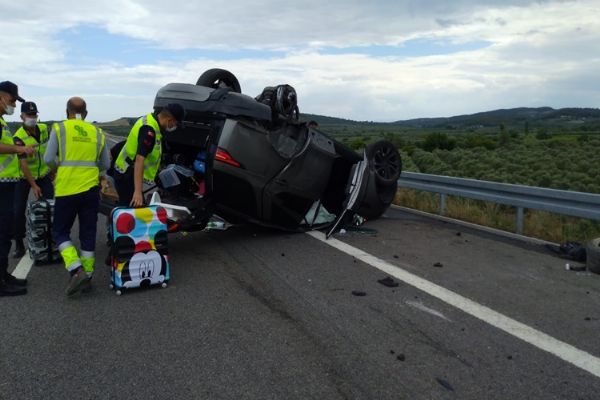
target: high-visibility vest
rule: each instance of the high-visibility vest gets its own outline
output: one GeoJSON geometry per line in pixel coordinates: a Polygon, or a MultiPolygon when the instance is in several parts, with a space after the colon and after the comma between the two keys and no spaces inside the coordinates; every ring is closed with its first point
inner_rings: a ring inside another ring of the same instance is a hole
{"type": "Polygon", "coordinates": [[[134,165],[138,147],[138,141],[139,131],[142,126],[147,125],[153,128],[156,135],[155,144],[151,153],[144,159],[144,168],[143,179],[148,183],[154,183],[154,181],[160,165],[162,154],[162,143],[161,145],[162,136],[159,124],[153,114],[147,114],[137,120],[131,129],[126,141],[115,162],[115,169],[121,173],[125,173],[130,165],[134,165]]]}
{"type": "MultiPolygon", "coordinates": [[[[20,170],[17,154],[0,154],[0,182],[16,182],[20,180],[20,170]]],[[[0,118],[1,132],[0,143],[8,145],[14,145],[13,138],[7,124],[1,116],[0,118]]]]}
{"type": "MultiPolygon", "coordinates": [[[[38,123],[37,127],[40,133],[39,142],[26,131],[24,127],[20,127],[15,134],[14,137],[20,139],[27,146],[34,146],[36,151],[33,156],[27,156],[26,161],[28,168],[34,179],[44,178],[50,171],[50,168],[44,163],[43,158],[47,147],[47,143],[49,139],[49,132],[46,124],[38,123]]],[[[21,178],[26,178],[21,169],[21,178]]]]}
{"type": "Polygon", "coordinates": [[[85,121],[71,119],[52,125],[58,140],[58,166],[55,181],[55,197],[68,196],[84,192],[99,185],[99,172],[98,162],[105,144],[105,136],[101,129],[85,121]]]}

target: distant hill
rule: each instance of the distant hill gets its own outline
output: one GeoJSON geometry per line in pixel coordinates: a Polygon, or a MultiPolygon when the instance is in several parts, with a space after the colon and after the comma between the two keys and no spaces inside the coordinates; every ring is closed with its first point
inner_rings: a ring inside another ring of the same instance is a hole
{"type": "Polygon", "coordinates": [[[550,107],[528,108],[502,109],[452,117],[422,118],[396,121],[388,123],[361,121],[357,121],[311,114],[302,114],[301,119],[306,120],[315,120],[321,125],[337,125],[370,126],[377,125],[410,127],[415,128],[461,128],[498,126],[502,124],[508,126],[522,125],[526,122],[533,126],[548,125],[566,125],[589,124],[600,126],[600,109],[594,108],[570,108],[554,109],[550,107]]]}

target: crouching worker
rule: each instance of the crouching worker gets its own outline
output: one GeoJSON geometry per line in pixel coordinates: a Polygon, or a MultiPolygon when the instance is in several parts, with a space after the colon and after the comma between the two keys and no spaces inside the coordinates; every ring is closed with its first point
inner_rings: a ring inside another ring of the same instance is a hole
{"type": "Polygon", "coordinates": [[[19,160],[21,172],[21,180],[16,184],[14,209],[15,213],[15,230],[14,234],[15,248],[12,258],[21,258],[25,252],[24,241],[26,228],[25,213],[31,188],[36,199],[44,198],[51,200],[54,196],[54,187],[49,174],[50,170],[43,160],[49,136],[47,125],[38,122],[38,109],[34,102],[27,101],[21,104],[21,117],[23,124],[13,136],[14,144],[23,146],[27,145],[37,149],[33,156],[20,155],[19,160]]]}
{"type": "Polygon", "coordinates": [[[166,132],[174,132],[184,119],[184,110],[180,104],[169,104],[163,108],[139,118],[132,128],[125,143],[115,161],[115,172],[114,176],[116,189],[119,196],[119,206],[127,206],[138,207],[144,205],[143,192],[143,182],[153,185],[160,166],[162,154],[162,135],[166,132]]]}
{"type": "Polygon", "coordinates": [[[57,168],[55,182],[55,211],[52,232],[53,240],[57,244],[66,268],[70,274],[70,280],[65,293],[70,296],[80,291],[87,291],[91,286],[91,280],[95,264],[95,254],[96,234],[99,203],[99,186],[100,172],[109,168],[110,162],[108,151],[105,145],[105,134],[97,127],[83,120],[87,115],[86,102],[78,97],[72,97],[67,103],[67,120],[53,125],[44,159],[46,163],[57,168]],[[79,223],[79,236],[81,248],[80,254],[71,241],[70,232],[77,216],[79,223]]]}

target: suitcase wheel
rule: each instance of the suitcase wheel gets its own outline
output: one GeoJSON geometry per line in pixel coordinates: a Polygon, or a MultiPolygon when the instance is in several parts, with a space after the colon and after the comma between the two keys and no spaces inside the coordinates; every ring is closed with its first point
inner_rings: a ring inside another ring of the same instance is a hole
{"type": "Polygon", "coordinates": [[[120,290],[116,290],[116,292],[115,292],[117,296],[121,296],[122,295],[122,291],[120,290]]]}
{"type": "Polygon", "coordinates": [[[161,286],[163,288],[167,288],[168,284],[165,282],[163,282],[161,286]]]}
{"type": "Polygon", "coordinates": [[[109,289],[112,289],[110,290],[114,289],[114,286],[111,282],[111,284],[109,284],[109,289]]]}

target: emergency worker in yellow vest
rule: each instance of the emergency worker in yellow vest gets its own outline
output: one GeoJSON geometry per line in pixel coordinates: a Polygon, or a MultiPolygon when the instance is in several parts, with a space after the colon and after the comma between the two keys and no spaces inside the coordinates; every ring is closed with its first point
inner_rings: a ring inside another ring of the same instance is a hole
{"type": "Polygon", "coordinates": [[[101,129],[83,120],[87,115],[86,103],[82,98],[74,97],[67,102],[67,120],[53,125],[44,159],[46,163],[52,167],[56,166],[55,189],[55,211],[52,236],[58,247],[66,267],[71,276],[66,291],[67,297],[82,291],[87,291],[91,286],[91,280],[95,265],[95,250],[99,200],[99,186],[100,172],[109,168],[110,164],[109,154],[105,142],[105,136],[101,129]],[[77,216],[79,223],[79,237],[81,248],[79,254],[70,238],[70,232],[77,216]]]}
{"type": "Polygon", "coordinates": [[[20,155],[19,159],[21,174],[21,180],[16,184],[14,209],[15,215],[15,230],[14,234],[15,248],[13,255],[14,259],[24,256],[25,250],[23,241],[25,237],[25,215],[29,194],[31,189],[36,199],[44,198],[49,199],[54,198],[54,189],[50,174],[50,169],[43,160],[49,136],[47,125],[38,122],[38,108],[34,102],[26,101],[21,104],[21,115],[22,125],[15,133],[13,138],[15,145],[32,146],[36,151],[33,156],[20,155]]]}
{"type": "Polygon", "coordinates": [[[119,205],[137,207],[144,205],[143,192],[143,183],[153,184],[159,169],[162,157],[163,137],[164,132],[174,132],[184,119],[184,110],[181,105],[173,103],[139,118],[131,129],[126,141],[115,160],[115,184],[119,197],[119,205]]]}
{"type": "Polygon", "coordinates": [[[27,280],[17,278],[8,272],[8,256],[10,251],[14,220],[14,209],[13,205],[16,182],[20,179],[20,172],[17,154],[33,154],[34,150],[31,146],[14,146],[12,135],[3,117],[5,115],[13,115],[17,100],[23,103],[24,99],[19,96],[17,85],[9,81],[2,81],[0,85],[0,297],[23,295],[27,293],[27,280]]]}

